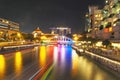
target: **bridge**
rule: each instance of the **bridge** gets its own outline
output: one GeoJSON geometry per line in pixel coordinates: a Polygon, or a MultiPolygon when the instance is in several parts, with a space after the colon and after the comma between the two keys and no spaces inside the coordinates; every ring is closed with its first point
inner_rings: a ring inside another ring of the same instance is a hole
{"type": "Polygon", "coordinates": [[[70,45],[74,44],[73,40],[72,39],[65,36],[54,36],[50,41],[50,43],[63,45],[70,45]]]}

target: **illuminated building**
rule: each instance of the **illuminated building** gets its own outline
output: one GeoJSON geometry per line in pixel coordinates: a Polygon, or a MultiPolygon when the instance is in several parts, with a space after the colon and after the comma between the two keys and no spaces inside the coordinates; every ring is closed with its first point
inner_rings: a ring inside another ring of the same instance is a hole
{"type": "Polygon", "coordinates": [[[94,39],[97,35],[96,31],[97,33],[99,26],[99,25],[102,19],[102,12],[99,8],[98,10],[98,6],[89,6],[89,16],[90,24],[91,24],[88,29],[88,32],[91,32],[91,35],[94,39]]]}
{"type": "Polygon", "coordinates": [[[90,24],[91,22],[91,26],[90,29],[87,30],[91,30],[91,36],[95,38],[98,37],[96,38],[103,39],[118,40],[119,42],[120,38],[120,1],[118,0],[106,0],[105,3],[106,3],[104,7],[102,8],[104,9],[99,10],[101,9],[97,9],[99,8],[95,6],[90,6],[89,9],[89,16],[90,14],[89,19],[91,20],[90,24]]]}
{"type": "Polygon", "coordinates": [[[0,18],[0,39],[6,36],[6,37],[10,39],[12,34],[16,34],[19,33],[19,24],[15,22],[7,20],[8,19],[4,19],[0,18]]]}
{"type": "Polygon", "coordinates": [[[119,15],[120,11],[120,4],[119,0],[106,0],[106,2],[105,0],[106,4],[102,10],[103,14],[103,19],[101,23],[101,27],[102,25],[103,29],[101,29],[101,35],[103,35],[102,39],[103,38],[106,39],[115,40],[119,40],[120,38],[120,23],[119,18],[120,20],[120,13],[119,15]]]}
{"type": "Polygon", "coordinates": [[[32,33],[34,37],[34,39],[37,39],[38,41],[41,40],[49,40],[51,37],[56,36],[58,35],[56,34],[43,33],[39,28],[38,26],[37,29],[35,29],[32,33]]]}
{"type": "Polygon", "coordinates": [[[38,26],[37,29],[35,29],[32,33],[34,36],[34,38],[39,36],[43,34],[41,30],[40,30],[38,26]]]}
{"type": "Polygon", "coordinates": [[[10,21],[5,19],[0,18],[0,29],[7,30],[14,30],[19,31],[19,24],[15,22],[10,21]]]}

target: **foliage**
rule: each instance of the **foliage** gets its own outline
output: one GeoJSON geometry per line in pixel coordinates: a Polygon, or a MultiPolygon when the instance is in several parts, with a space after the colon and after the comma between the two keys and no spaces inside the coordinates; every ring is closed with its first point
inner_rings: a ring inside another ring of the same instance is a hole
{"type": "Polygon", "coordinates": [[[111,45],[111,42],[107,39],[103,41],[102,40],[102,45],[106,46],[107,47],[111,45]]]}
{"type": "Polygon", "coordinates": [[[32,34],[30,34],[22,33],[24,39],[26,40],[30,40],[30,41],[34,40],[34,38],[32,34]]]}
{"type": "Polygon", "coordinates": [[[84,35],[78,40],[81,41],[91,41],[91,44],[94,44],[99,41],[99,39],[90,37],[86,37],[86,35],[84,35]]]}

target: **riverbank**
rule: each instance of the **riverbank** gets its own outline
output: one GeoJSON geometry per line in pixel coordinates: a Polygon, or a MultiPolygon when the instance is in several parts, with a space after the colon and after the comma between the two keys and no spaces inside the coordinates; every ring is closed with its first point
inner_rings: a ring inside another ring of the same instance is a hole
{"type": "Polygon", "coordinates": [[[108,54],[101,55],[97,53],[97,51],[95,51],[93,52],[93,50],[92,49],[83,50],[83,52],[80,52],[80,49],[77,47],[76,46],[73,46],[73,49],[75,49],[78,54],[78,55],[83,55],[83,56],[86,56],[97,62],[98,64],[103,65],[103,67],[105,67],[106,69],[109,69],[110,72],[111,72],[119,77],[120,77],[119,74],[120,74],[120,61],[119,61],[119,58],[118,59],[115,57],[115,59],[114,58],[108,57],[108,54]],[[89,50],[91,50],[89,51],[89,50]],[[90,52],[90,51],[92,51],[90,52]]]}
{"type": "Polygon", "coordinates": [[[6,46],[2,47],[1,51],[0,49],[0,54],[6,54],[11,53],[17,51],[28,49],[32,48],[36,46],[38,46],[38,44],[32,44],[28,45],[23,45],[11,46],[6,46]]]}

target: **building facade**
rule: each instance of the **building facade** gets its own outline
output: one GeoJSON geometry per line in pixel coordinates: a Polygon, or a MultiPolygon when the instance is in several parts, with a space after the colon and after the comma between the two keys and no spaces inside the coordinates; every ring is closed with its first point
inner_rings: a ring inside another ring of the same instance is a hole
{"type": "Polygon", "coordinates": [[[17,34],[15,35],[20,34],[19,29],[20,28],[18,23],[5,19],[0,18],[0,39],[6,39],[4,38],[8,39],[11,39],[12,34],[17,34]]]}
{"type": "Polygon", "coordinates": [[[64,35],[71,34],[71,28],[65,27],[57,27],[55,28],[50,28],[51,30],[51,34],[53,34],[64,35]]]}
{"type": "Polygon", "coordinates": [[[0,29],[7,30],[14,30],[19,31],[19,24],[15,22],[4,19],[0,18],[0,29]]]}
{"type": "Polygon", "coordinates": [[[89,19],[91,20],[90,24],[91,22],[91,26],[89,31],[91,31],[91,36],[95,38],[105,39],[116,40],[120,40],[120,0],[106,0],[105,3],[105,5],[103,9],[97,9],[99,8],[95,6],[89,7],[89,19]]]}

